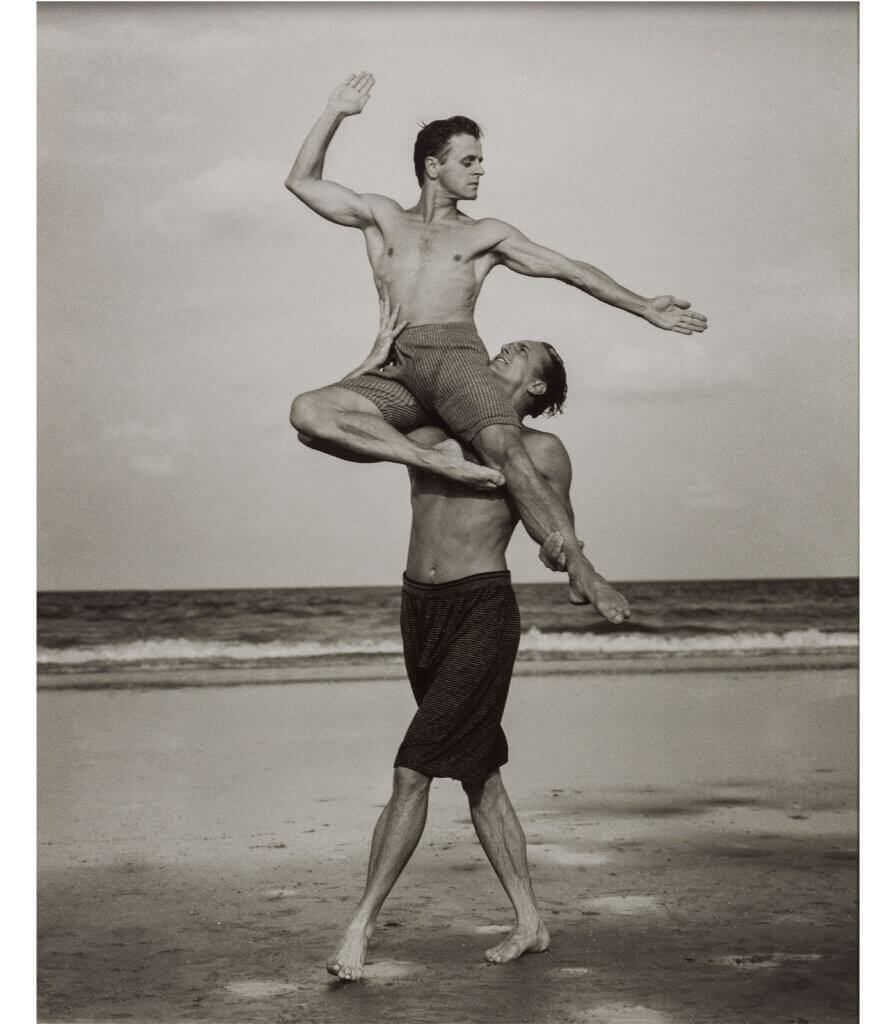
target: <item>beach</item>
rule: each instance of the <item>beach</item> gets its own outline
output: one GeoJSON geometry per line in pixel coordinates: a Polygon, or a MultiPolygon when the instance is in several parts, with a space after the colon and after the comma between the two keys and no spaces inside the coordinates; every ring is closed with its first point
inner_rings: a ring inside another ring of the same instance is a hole
{"type": "Polygon", "coordinates": [[[481,954],[511,922],[510,907],[475,838],[463,792],[452,780],[435,781],[424,839],[381,913],[364,981],[348,986],[326,975],[323,965],[363,888],[370,834],[390,790],[392,758],[414,709],[409,687],[396,666],[369,680],[351,678],[221,685],[118,686],[43,688],[38,694],[39,1020],[48,1021],[374,1022],[565,1022],[569,1024],[748,1024],[854,1021],[856,1017],[856,668],[848,658],[840,665],[790,662],[658,669],[528,665],[513,681],[504,722],[511,750],[503,777],[527,835],[534,884],[552,939],[551,950],[506,966],[487,965],[481,954]]]}

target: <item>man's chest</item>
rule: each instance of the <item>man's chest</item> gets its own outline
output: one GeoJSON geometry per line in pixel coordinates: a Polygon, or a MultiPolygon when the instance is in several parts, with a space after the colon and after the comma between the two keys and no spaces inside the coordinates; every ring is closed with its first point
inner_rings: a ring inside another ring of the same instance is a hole
{"type": "Polygon", "coordinates": [[[409,219],[390,226],[383,234],[383,258],[406,264],[418,265],[433,264],[445,269],[466,267],[481,254],[481,244],[474,224],[446,225],[419,222],[409,219]]]}

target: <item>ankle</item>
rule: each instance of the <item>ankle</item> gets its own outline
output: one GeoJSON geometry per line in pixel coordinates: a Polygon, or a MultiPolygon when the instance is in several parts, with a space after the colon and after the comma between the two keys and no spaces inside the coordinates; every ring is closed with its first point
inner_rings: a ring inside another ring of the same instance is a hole
{"type": "Polygon", "coordinates": [[[347,927],[347,931],[354,932],[359,932],[363,931],[369,937],[373,932],[375,925],[375,918],[366,914],[356,913],[350,921],[347,927]]]}
{"type": "Polygon", "coordinates": [[[543,924],[539,913],[537,909],[533,907],[532,909],[522,913],[517,913],[516,924],[517,930],[521,930],[529,932],[535,932],[543,924]]]}

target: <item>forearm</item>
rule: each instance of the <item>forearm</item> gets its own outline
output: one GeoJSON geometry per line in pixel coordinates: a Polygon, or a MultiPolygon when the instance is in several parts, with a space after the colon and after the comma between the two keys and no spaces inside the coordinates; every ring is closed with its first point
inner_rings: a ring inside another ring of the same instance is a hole
{"type": "Polygon", "coordinates": [[[648,300],[621,285],[602,271],[592,265],[579,261],[572,261],[577,271],[567,281],[571,284],[599,300],[636,315],[643,317],[648,305],[648,300]]]}
{"type": "Polygon", "coordinates": [[[501,471],[527,533],[540,545],[551,534],[560,534],[568,572],[572,574],[594,570],[587,558],[583,555],[575,534],[570,502],[561,498],[552,488],[533,463],[522,444],[503,435],[496,437],[491,434],[492,428],[486,428],[479,436],[476,446],[485,462],[490,466],[501,471]]]}
{"type": "Polygon", "coordinates": [[[315,123],[302,145],[287,179],[287,185],[300,182],[304,179],[321,180],[326,152],[336,131],[345,115],[328,107],[315,123]]]}

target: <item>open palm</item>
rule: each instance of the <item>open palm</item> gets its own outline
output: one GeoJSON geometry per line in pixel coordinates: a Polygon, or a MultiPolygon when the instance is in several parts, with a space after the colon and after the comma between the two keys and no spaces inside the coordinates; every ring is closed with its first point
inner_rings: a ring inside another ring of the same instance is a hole
{"type": "Polygon", "coordinates": [[[365,72],[350,75],[334,89],[329,98],[328,103],[329,108],[347,116],[355,115],[362,111],[367,102],[375,80],[372,74],[365,72]]]}
{"type": "Polygon", "coordinates": [[[701,333],[707,328],[707,318],[702,314],[691,311],[689,302],[677,299],[669,294],[651,299],[643,316],[651,323],[658,328],[684,334],[701,333]]]}

